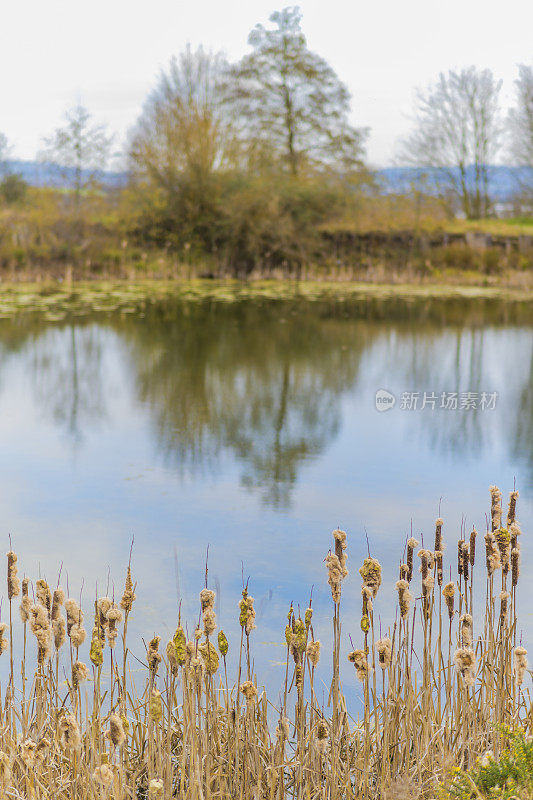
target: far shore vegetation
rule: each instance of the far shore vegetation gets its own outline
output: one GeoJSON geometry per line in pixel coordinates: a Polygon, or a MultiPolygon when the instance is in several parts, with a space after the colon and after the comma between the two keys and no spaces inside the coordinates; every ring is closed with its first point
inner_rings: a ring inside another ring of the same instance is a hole
{"type": "Polygon", "coordinates": [[[0,132],[0,282],[18,282],[169,279],[361,281],[367,283],[444,283],[531,289],[533,257],[533,66],[519,65],[513,109],[505,116],[500,105],[501,82],[488,70],[470,67],[441,74],[433,85],[418,93],[411,134],[398,145],[398,163],[415,167],[408,185],[386,186],[365,158],[367,131],[352,105],[348,90],[328,63],[307,47],[299,9],[291,7],[272,14],[269,25],[257,25],[249,36],[249,51],[238,63],[229,63],[222,54],[187,48],[161,72],[121,153],[103,125],[97,123],[84,106],[68,109],[63,125],[44,138],[40,158],[54,185],[29,186],[11,165],[12,144],[0,132]],[[512,164],[517,183],[502,202],[491,189],[491,164],[512,164]],[[119,169],[119,180],[109,180],[109,165],[119,169]]]}

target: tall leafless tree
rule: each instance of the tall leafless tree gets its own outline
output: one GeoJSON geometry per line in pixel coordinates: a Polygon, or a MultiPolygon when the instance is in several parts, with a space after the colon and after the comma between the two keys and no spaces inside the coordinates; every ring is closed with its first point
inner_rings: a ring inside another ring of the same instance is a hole
{"type": "Polygon", "coordinates": [[[501,81],[496,81],[490,69],[478,70],[473,66],[457,72],[441,73],[437,82],[425,90],[418,92],[414,131],[402,143],[401,158],[407,163],[426,169],[443,195],[452,196],[459,205],[467,218],[476,219],[486,216],[490,213],[492,204],[489,189],[489,169],[501,147],[502,121],[499,103],[501,81]]]}

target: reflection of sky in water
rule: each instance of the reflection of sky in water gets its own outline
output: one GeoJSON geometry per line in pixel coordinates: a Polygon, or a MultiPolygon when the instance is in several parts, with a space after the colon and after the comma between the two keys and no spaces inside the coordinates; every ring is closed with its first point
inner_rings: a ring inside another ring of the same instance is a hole
{"type": "MultiPolygon", "coordinates": [[[[0,497],[5,534],[12,531],[21,569],[36,577],[39,569],[54,584],[60,561],[76,593],[84,575],[87,604],[97,578],[104,590],[109,567],[111,584],[120,594],[131,536],[135,534],[134,569],[139,585],[131,638],[134,653],[141,654],[140,637],[157,632],[166,637],[175,625],[177,596],[175,562],[177,556],[179,591],[190,626],[197,620],[196,596],[202,585],[206,546],[210,546],[210,582],[220,584],[220,619],[234,647],[237,643],[236,608],[241,582],[241,563],[258,605],[258,629],[253,633],[258,676],[274,689],[281,685],[284,650],[280,645],[289,601],[305,606],[314,584],[315,633],[328,650],[330,604],[323,563],[333,526],[348,530],[351,573],[344,587],[344,650],[348,649],[347,633],[359,639],[359,584],[357,568],[366,554],[365,527],[374,553],[384,565],[385,579],[375,608],[384,629],[394,617],[396,569],[410,525],[431,540],[440,497],[451,561],[462,518],[483,532],[489,485],[497,482],[506,498],[515,478],[521,493],[518,513],[524,529],[522,591],[531,580],[533,558],[527,535],[533,519],[532,376],[533,341],[528,327],[419,326],[417,321],[386,322],[289,316],[284,330],[271,318],[265,323],[270,340],[263,353],[260,340],[261,314],[255,316],[253,330],[227,316],[218,320],[205,351],[180,352],[180,318],[144,329],[142,320],[12,332],[15,323],[5,322],[0,330],[0,497]],[[374,392],[380,386],[393,391],[499,391],[498,407],[492,412],[402,411],[398,407],[381,415],[374,410],[374,392]]],[[[530,639],[533,632],[532,612],[525,611],[520,620],[530,639]]],[[[358,689],[350,671],[345,677],[350,693],[358,689]]],[[[182,339],[190,347],[191,330],[182,339]]]]}

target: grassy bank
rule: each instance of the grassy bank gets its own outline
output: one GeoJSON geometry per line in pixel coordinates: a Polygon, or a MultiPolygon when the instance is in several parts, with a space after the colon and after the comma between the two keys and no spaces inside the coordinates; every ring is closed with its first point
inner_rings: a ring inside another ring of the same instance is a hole
{"type": "Polygon", "coordinates": [[[6,653],[6,680],[0,712],[0,781],[5,797],[69,800],[181,797],[185,800],[240,798],[259,800],[406,797],[427,798],[460,790],[461,795],[483,797],[489,782],[473,784],[479,759],[502,759],[500,798],[519,791],[520,768],[505,767],[509,745],[516,756],[518,739],[533,732],[527,652],[519,640],[517,593],[520,574],[520,530],[516,518],[517,492],[511,492],[505,518],[499,489],[492,487],[488,529],[483,542],[475,530],[449,546],[450,558],[445,558],[445,523],[440,518],[425,536],[432,549],[419,548],[417,540],[398,543],[399,573],[393,596],[383,597],[381,564],[370,556],[347,572],[348,536],[339,529],[325,542],[325,576],[331,591],[333,651],[321,653],[320,631],[313,621],[312,595],[304,586],[279,626],[287,663],[279,693],[269,698],[261,687],[261,666],[254,663],[254,642],[260,623],[246,582],[233,619],[217,620],[207,563],[205,585],[199,588],[198,616],[186,621],[178,607],[168,643],[152,632],[144,641],[145,656],[132,662],[128,645],[128,625],[136,611],[135,559],[127,566],[121,602],[109,597],[66,599],[60,586],[49,586],[45,579],[19,581],[18,571],[33,571],[35,564],[19,565],[15,552],[8,552],[6,622],[0,625],[0,652],[6,653]],[[347,705],[340,679],[340,659],[353,663],[352,681],[359,684],[363,708],[357,717],[347,705]],[[343,608],[343,581],[361,580],[361,608],[343,608]],[[321,686],[316,684],[316,669],[324,659],[331,663],[329,699],[321,703],[321,686]],[[396,620],[390,630],[380,631],[381,604],[397,604],[396,620]],[[358,619],[361,629],[353,641],[342,632],[341,619],[358,619]],[[483,606],[472,607],[479,588],[487,589],[483,606]],[[235,670],[227,668],[230,651],[235,670]]]}

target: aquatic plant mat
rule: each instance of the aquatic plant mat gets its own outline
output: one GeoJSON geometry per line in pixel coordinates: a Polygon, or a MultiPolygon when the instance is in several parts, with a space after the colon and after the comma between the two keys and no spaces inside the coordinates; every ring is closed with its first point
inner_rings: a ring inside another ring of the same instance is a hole
{"type": "Polygon", "coordinates": [[[522,289],[507,289],[499,287],[478,287],[474,286],[347,283],[316,281],[295,282],[287,281],[255,281],[247,282],[231,281],[193,280],[181,282],[152,280],[136,282],[111,282],[28,284],[0,284],[0,319],[22,312],[40,312],[50,321],[60,321],[69,316],[83,316],[93,312],[112,313],[139,313],[149,304],[173,299],[192,302],[236,303],[249,300],[260,301],[334,301],[389,300],[422,301],[431,299],[456,300],[502,301],[524,305],[533,303],[533,291],[522,289]]]}
{"type": "Polygon", "coordinates": [[[312,601],[301,596],[279,625],[285,651],[284,680],[277,695],[267,698],[253,660],[257,621],[254,599],[245,584],[235,602],[234,634],[225,636],[215,615],[215,593],[209,586],[207,562],[195,620],[184,620],[178,607],[171,640],[149,639],[141,665],[128,651],[128,623],[136,610],[134,558],[125,568],[125,587],[120,602],[105,596],[82,604],[42,578],[32,583],[12,550],[7,554],[7,603],[4,597],[0,642],[6,676],[0,714],[0,781],[3,797],[68,799],[125,798],[241,799],[435,797],[454,769],[465,775],[480,759],[497,759],[518,732],[531,736],[533,722],[527,652],[520,639],[517,617],[517,587],[520,577],[520,528],[517,519],[517,491],[511,491],[505,518],[500,490],[491,486],[487,532],[464,531],[459,541],[446,542],[445,523],[440,517],[424,537],[431,547],[420,547],[414,537],[398,544],[399,570],[392,596],[383,597],[381,564],[370,555],[348,575],[349,537],[340,529],[324,542],[325,580],[331,589],[332,652],[320,652],[320,631],[314,628],[312,601]],[[340,678],[340,659],[346,643],[340,627],[343,616],[361,627],[347,659],[353,664],[350,681],[359,682],[364,702],[359,715],[349,713],[340,678]],[[321,658],[331,663],[329,699],[323,705],[315,692],[315,672],[321,658]],[[343,609],[342,590],[344,580],[361,580],[361,608],[343,609]],[[397,607],[395,623],[380,635],[377,620],[381,603],[397,607]],[[472,609],[480,588],[485,593],[485,606],[472,609]],[[228,670],[228,652],[233,651],[234,670],[228,670]]]}

